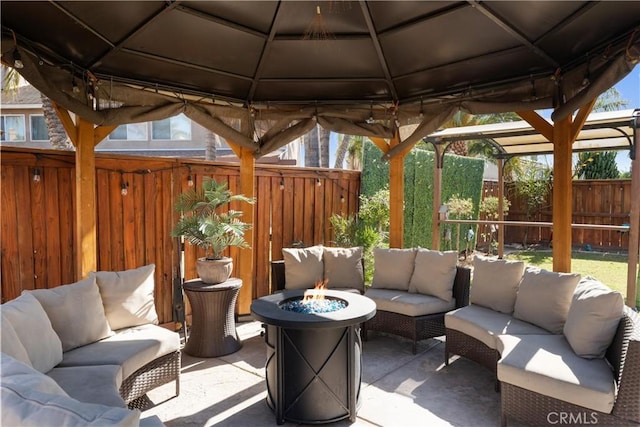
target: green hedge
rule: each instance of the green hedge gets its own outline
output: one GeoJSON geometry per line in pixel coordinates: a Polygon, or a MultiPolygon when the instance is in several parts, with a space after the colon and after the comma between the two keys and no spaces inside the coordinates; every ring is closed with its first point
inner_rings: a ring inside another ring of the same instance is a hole
{"type": "MultiPolygon", "coordinates": [[[[432,220],[434,157],[434,152],[419,148],[415,148],[405,156],[405,172],[404,183],[405,187],[404,226],[404,247],[431,247],[432,239],[432,220]]],[[[456,195],[462,198],[470,198],[474,205],[473,219],[477,219],[482,192],[484,168],[484,161],[480,159],[450,155],[446,155],[443,163],[442,180],[442,200],[444,204],[451,196],[456,195]]],[[[361,182],[363,195],[369,197],[389,183],[389,163],[381,161],[382,153],[372,142],[368,141],[364,144],[363,167],[361,182]]],[[[467,230],[472,227],[477,239],[477,226],[462,225],[460,232],[459,245],[461,249],[465,247],[467,230]]],[[[444,227],[442,227],[441,248],[443,248],[444,227]]],[[[456,227],[452,227],[453,240],[456,237],[456,227]]],[[[452,248],[456,248],[455,239],[452,243],[452,248]]]]}

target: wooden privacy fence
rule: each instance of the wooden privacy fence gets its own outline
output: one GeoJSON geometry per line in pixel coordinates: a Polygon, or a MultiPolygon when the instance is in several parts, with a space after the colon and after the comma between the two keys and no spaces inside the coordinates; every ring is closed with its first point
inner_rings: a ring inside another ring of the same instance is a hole
{"type": "MultiPolygon", "coordinates": [[[[179,215],[173,207],[178,194],[189,187],[190,180],[198,187],[205,175],[226,182],[234,194],[239,192],[239,164],[168,158],[155,158],[96,154],[96,165],[98,270],[119,271],[153,263],[156,267],[155,278],[155,301],[160,323],[168,323],[177,319],[174,314],[174,291],[182,276],[188,279],[196,277],[194,258],[203,254],[187,243],[182,253],[179,239],[171,237],[170,232],[179,215]]],[[[75,193],[75,154],[70,152],[17,149],[2,147],[1,152],[1,289],[3,302],[18,297],[23,290],[49,288],[76,282],[75,193]]],[[[281,248],[295,245],[331,244],[333,236],[328,218],[335,213],[349,214],[357,212],[360,186],[360,173],[353,171],[258,165],[256,169],[256,199],[254,222],[254,298],[268,294],[270,290],[269,264],[271,259],[282,259],[281,248]]],[[[236,264],[243,251],[233,247],[229,254],[236,264]]],[[[246,209],[251,206],[231,206],[235,209],[246,209]]]]}
{"type": "MultiPolygon", "coordinates": [[[[610,225],[621,226],[629,223],[629,217],[631,202],[631,180],[627,179],[617,180],[573,180],[572,224],[581,224],[610,225]]],[[[572,244],[576,247],[584,247],[588,245],[595,249],[622,250],[628,250],[629,238],[628,233],[612,230],[601,230],[586,228],[573,228],[572,233],[572,244]]],[[[549,193],[541,208],[527,217],[525,200],[517,196],[513,183],[507,183],[505,187],[505,195],[512,203],[505,221],[523,221],[552,222],[552,193],[549,193]]],[[[548,244],[552,238],[552,229],[548,227],[507,227],[505,229],[505,243],[523,243],[526,235],[527,243],[543,243],[548,244]]],[[[483,188],[483,197],[498,195],[498,183],[486,181],[483,188]]],[[[488,226],[482,224],[481,229],[485,230],[488,226]]]]}

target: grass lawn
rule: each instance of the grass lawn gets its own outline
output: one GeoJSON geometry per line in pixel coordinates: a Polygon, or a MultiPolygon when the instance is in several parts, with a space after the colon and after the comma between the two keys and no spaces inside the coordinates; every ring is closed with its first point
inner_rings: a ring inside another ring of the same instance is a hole
{"type": "MultiPolygon", "coordinates": [[[[626,298],[627,276],[627,266],[628,258],[626,254],[613,254],[597,252],[573,252],[571,268],[572,272],[577,272],[583,275],[590,275],[596,278],[611,288],[620,291],[626,298]]],[[[552,255],[551,251],[524,251],[506,255],[505,258],[510,259],[519,259],[524,261],[528,265],[534,265],[550,271],[552,270],[552,255]]]]}

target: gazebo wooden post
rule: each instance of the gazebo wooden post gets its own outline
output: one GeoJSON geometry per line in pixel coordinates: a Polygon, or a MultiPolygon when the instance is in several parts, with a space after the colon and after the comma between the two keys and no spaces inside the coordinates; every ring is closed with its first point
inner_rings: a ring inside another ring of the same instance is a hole
{"type": "MultiPolygon", "coordinates": [[[[406,151],[405,152],[390,159],[389,179],[390,183],[390,221],[389,248],[403,248],[404,226],[404,162],[406,151]]],[[[396,132],[394,137],[390,142],[390,149],[399,144],[399,132],[396,132]]]]}
{"type": "MultiPolygon", "coordinates": [[[[236,276],[242,280],[242,286],[239,293],[238,302],[238,314],[249,314],[252,301],[255,294],[255,285],[253,281],[254,259],[253,253],[255,242],[253,227],[245,232],[245,239],[251,247],[240,250],[236,267],[236,276]]],[[[247,148],[239,146],[228,140],[226,141],[240,159],[240,192],[246,196],[251,198],[255,197],[255,158],[252,151],[247,148]]],[[[255,214],[255,205],[249,205],[242,208],[243,214],[243,221],[247,223],[254,224],[255,214]]]]}
{"type": "Polygon", "coordinates": [[[597,100],[593,99],[579,109],[574,119],[570,116],[556,122],[552,125],[534,111],[516,112],[545,138],[553,143],[553,155],[554,159],[553,178],[552,220],[553,224],[553,272],[571,272],[572,231],[572,146],[597,100]]]}
{"type": "Polygon", "coordinates": [[[441,145],[434,142],[434,171],[433,184],[432,231],[432,250],[440,250],[440,208],[442,204],[442,172],[444,156],[444,150],[441,151],[441,145]]]}
{"type": "MultiPolygon", "coordinates": [[[[404,222],[404,160],[407,153],[412,149],[410,145],[390,159],[389,177],[390,207],[390,217],[389,246],[392,248],[403,248],[404,222]]],[[[383,153],[387,153],[392,148],[400,143],[398,130],[388,144],[384,138],[374,137],[369,138],[383,153]]]]}
{"type": "Polygon", "coordinates": [[[631,307],[636,307],[640,306],[640,290],[638,289],[639,281],[637,270],[639,254],[640,238],[640,197],[636,197],[640,192],[640,116],[637,115],[633,117],[634,123],[634,140],[632,149],[633,153],[631,164],[631,195],[629,238],[628,267],[627,278],[627,293],[626,304],[631,307]]]}
{"type": "Polygon", "coordinates": [[[76,204],[75,232],[76,238],[76,280],[86,277],[90,271],[97,271],[97,225],[96,192],[95,146],[111,132],[117,126],[104,126],[94,127],[94,124],[80,117],[74,122],[68,111],[53,103],[54,108],[75,148],[76,204]]]}
{"type": "Polygon", "coordinates": [[[504,256],[504,245],[505,225],[503,224],[504,218],[504,179],[503,175],[504,171],[504,166],[505,160],[501,157],[497,158],[498,176],[498,220],[500,223],[497,228],[498,244],[498,258],[502,259],[504,256]]]}

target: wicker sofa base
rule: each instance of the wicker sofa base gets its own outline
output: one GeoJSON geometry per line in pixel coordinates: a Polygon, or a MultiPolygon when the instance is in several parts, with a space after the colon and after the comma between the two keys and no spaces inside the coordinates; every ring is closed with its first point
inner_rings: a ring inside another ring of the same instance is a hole
{"type": "Polygon", "coordinates": [[[390,333],[396,335],[411,339],[413,342],[412,352],[415,354],[417,350],[417,342],[420,340],[441,336],[445,334],[444,319],[444,313],[440,313],[421,316],[410,316],[393,312],[378,310],[375,316],[364,324],[363,330],[365,341],[367,338],[367,332],[370,330],[390,333]]]}
{"type": "Polygon", "coordinates": [[[579,406],[553,398],[503,382],[501,388],[501,426],[506,427],[508,418],[533,426],[549,426],[553,425],[574,426],[592,425],[597,426],[640,426],[639,422],[620,418],[615,416],[579,406]]]}
{"type": "Polygon", "coordinates": [[[482,342],[470,336],[456,330],[447,328],[446,330],[445,353],[445,366],[449,364],[450,355],[458,355],[478,363],[492,372],[494,376],[496,392],[500,387],[497,377],[497,365],[500,355],[498,351],[489,347],[482,342]]]}
{"type": "Polygon", "coordinates": [[[176,396],[179,395],[180,351],[176,351],[156,359],[139,369],[123,381],[120,390],[120,394],[127,404],[130,409],[145,409],[148,404],[146,393],[151,390],[174,380],[176,381],[176,396]]]}

